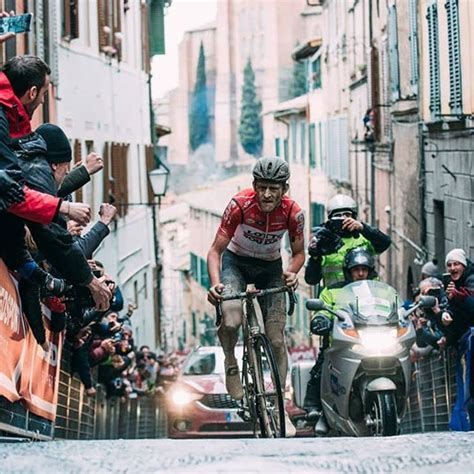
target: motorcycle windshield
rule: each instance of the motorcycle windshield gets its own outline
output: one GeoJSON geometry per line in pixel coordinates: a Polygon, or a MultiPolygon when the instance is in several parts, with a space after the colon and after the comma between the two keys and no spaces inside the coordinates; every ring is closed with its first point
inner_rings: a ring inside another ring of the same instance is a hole
{"type": "Polygon", "coordinates": [[[342,289],[337,297],[337,305],[342,309],[350,313],[355,324],[376,325],[381,325],[391,323],[396,323],[398,320],[397,310],[398,302],[398,296],[396,290],[383,282],[370,280],[364,280],[349,284],[342,289]]]}

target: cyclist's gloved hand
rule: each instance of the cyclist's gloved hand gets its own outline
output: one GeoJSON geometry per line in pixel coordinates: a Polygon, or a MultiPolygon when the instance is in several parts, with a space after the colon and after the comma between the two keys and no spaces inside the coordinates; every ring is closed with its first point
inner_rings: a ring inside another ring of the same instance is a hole
{"type": "Polygon", "coordinates": [[[319,314],[313,318],[310,325],[310,329],[312,333],[318,336],[324,336],[329,335],[332,328],[332,320],[325,315],[319,314]]]}
{"type": "Polygon", "coordinates": [[[222,283],[218,283],[210,288],[208,292],[207,298],[209,302],[215,306],[218,304],[222,297],[222,293],[224,289],[224,285],[222,283]]]}

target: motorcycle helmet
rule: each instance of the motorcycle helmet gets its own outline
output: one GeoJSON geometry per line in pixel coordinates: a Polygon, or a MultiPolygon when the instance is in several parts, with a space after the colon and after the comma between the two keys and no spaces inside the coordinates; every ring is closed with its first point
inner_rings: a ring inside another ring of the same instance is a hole
{"type": "Polygon", "coordinates": [[[369,251],[362,247],[358,247],[351,250],[347,253],[344,259],[343,269],[344,275],[346,281],[351,281],[351,269],[358,266],[366,266],[369,270],[368,279],[372,279],[376,277],[375,266],[375,262],[373,257],[369,251]]]}
{"type": "Polygon", "coordinates": [[[330,219],[335,213],[340,212],[347,211],[351,212],[354,218],[357,218],[357,205],[354,199],[349,196],[341,194],[338,194],[329,200],[327,207],[328,218],[330,219]]]}
{"type": "Polygon", "coordinates": [[[255,181],[262,180],[285,184],[290,177],[290,173],[288,165],[286,161],[278,157],[263,157],[258,159],[254,167],[252,173],[255,181]]]}

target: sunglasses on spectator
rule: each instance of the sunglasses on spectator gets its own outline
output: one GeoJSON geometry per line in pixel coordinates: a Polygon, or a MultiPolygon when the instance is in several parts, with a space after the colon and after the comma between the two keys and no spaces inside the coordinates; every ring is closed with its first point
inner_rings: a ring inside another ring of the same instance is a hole
{"type": "Polygon", "coordinates": [[[331,216],[331,219],[336,218],[334,219],[348,218],[353,217],[353,213],[349,211],[343,211],[335,213],[334,212],[331,216]]]}

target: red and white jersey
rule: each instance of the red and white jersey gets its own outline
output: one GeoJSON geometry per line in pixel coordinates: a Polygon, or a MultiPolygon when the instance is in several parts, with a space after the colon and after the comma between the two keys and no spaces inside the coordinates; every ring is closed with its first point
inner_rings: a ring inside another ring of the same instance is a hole
{"type": "Polygon", "coordinates": [[[237,255],[256,258],[264,260],[273,261],[280,258],[281,240],[288,230],[290,238],[301,237],[304,232],[304,217],[303,212],[296,202],[284,195],[280,206],[270,213],[265,213],[260,210],[256,196],[256,192],[252,189],[246,189],[234,196],[224,211],[218,232],[230,239],[228,249],[237,255]]]}

